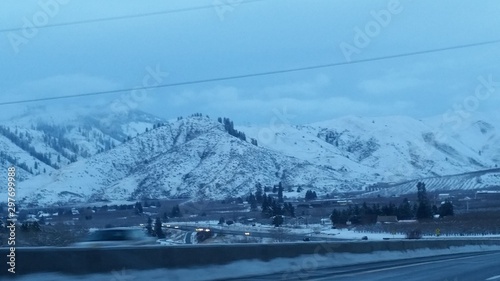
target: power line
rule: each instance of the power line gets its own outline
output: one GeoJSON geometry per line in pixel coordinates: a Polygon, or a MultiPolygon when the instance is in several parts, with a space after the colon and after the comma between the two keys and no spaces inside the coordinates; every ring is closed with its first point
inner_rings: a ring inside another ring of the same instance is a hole
{"type": "Polygon", "coordinates": [[[343,62],[315,65],[303,67],[286,69],[271,71],[229,76],[187,81],[151,86],[140,87],[103,91],[78,94],[63,96],[22,100],[7,102],[0,102],[0,106],[5,105],[26,103],[44,101],[65,99],[90,96],[110,94],[133,91],[136,90],[145,90],[181,86],[223,81],[240,79],[264,76],[280,74],[303,71],[347,65],[364,63],[411,56],[433,53],[446,51],[473,47],[492,44],[500,43],[500,40],[492,40],[476,43],[466,44],[420,51],[384,56],[373,58],[363,59],[347,62],[343,62]]]}
{"type": "MultiPolygon", "coordinates": [[[[220,3],[222,4],[215,3],[211,5],[207,5],[187,8],[183,8],[163,11],[121,16],[102,18],[84,20],[62,23],[58,23],[41,26],[37,26],[37,29],[42,29],[47,28],[67,26],[83,24],[101,22],[121,20],[136,18],[155,16],[167,14],[171,14],[178,13],[194,11],[198,10],[223,8],[232,9],[239,5],[253,3],[257,2],[268,1],[269,0],[251,0],[243,1],[233,4],[225,3],[221,0],[220,3]]],[[[0,33],[20,31],[24,29],[22,28],[14,28],[0,29],[0,33]]]]}

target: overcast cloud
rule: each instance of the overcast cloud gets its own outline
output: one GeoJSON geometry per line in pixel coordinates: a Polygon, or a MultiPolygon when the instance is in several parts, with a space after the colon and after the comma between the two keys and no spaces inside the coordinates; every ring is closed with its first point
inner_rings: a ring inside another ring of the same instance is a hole
{"type": "MultiPolygon", "coordinates": [[[[97,1],[57,0],[19,1],[10,0],[0,2],[0,30],[20,28],[33,24],[31,28],[0,32],[0,102],[57,96],[170,83],[269,71],[330,63],[352,61],[500,39],[500,2],[494,0],[422,1],[367,0],[363,1],[306,0],[266,0],[253,3],[220,0],[146,1],[97,1]],[[40,26],[100,18],[147,13],[200,6],[212,6],[206,9],[128,19],[44,28],[40,26]]],[[[150,90],[145,93],[123,93],[94,97],[0,106],[1,118],[25,111],[27,106],[45,105],[48,110],[52,107],[95,105],[112,111],[124,104],[167,118],[199,112],[213,116],[228,116],[240,123],[268,123],[276,111],[285,111],[295,117],[289,121],[296,123],[314,122],[351,114],[364,116],[403,115],[422,117],[442,114],[474,93],[481,76],[500,82],[500,43],[470,48],[290,73],[150,90]]],[[[499,89],[479,105],[478,111],[489,111],[499,107],[500,85],[499,89]]]]}

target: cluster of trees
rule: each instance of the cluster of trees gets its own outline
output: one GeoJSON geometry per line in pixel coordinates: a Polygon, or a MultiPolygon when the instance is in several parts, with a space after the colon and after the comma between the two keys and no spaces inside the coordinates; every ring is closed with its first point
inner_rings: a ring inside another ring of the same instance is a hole
{"type": "MultiPolygon", "coordinates": [[[[48,144],[52,148],[55,150],[61,155],[66,158],[71,162],[77,162],[77,156],[80,152],[80,147],[66,138],[62,135],[57,136],[52,136],[45,134],[44,137],[44,142],[48,144]]],[[[58,159],[58,163],[60,163],[60,156],[58,159]]]]}
{"type": "MultiPolygon", "coordinates": [[[[49,153],[43,153],[37,152],[35,148],[30,145],[32,138],[29,133],[24,134],[21,132],[20,134],[18,131],[12,132],[9,127],[0,126],[0,134],[4,135],[7,138],[12,142],[27,152],[32,156],[36,158],[42,162],[54,168],[58,168],[58,166],[51,161],[49,153]]],[[[6,152],[1,152],[0,159],[5,159],[11,163],[33,174],[34,172],[32,168],[27,165],[23,161],[22,163],[18,162],[16,158],[9,156],[6,152]]]]}
{"type": "Polygon", "coordinates": [[[25,162],[19,162],[18,159],[13,157],[9,155],[3,151],[0,151],[0,163],[4,165],[8,163],[16,166],[28,172],[33,174],[34,172],[32,168],[28,166],[25,162]]]}
{"type": "Polygon", "coordinates": [[[290,203],[280,203],[276,200],[270,196],[265,196],[267,197],[263,197],[262,207],[261,208],[261,212],[264,217],[269,218],[279,215],[284,215],[292,217],[295,217],[295,207],[290,203]]]}
{"type": "MultiPolygon", "coordinates": [[[[255,186],[258,191],[260,188],[260,194],[261,196],[263,192],[268,193],[277,193],[280,186],[280,184],[281,184],[284,191],[285,187],[284,185],[280,183],[276,184],[272,186],[263,186],[259,183],[258,182],[255,186]]],[[[292,192],[293,190],[291,186],[287,186],[287,190],[288,192],[292,192]]],[[[297,192],[301,192],[302,188],[303,187],[298,187],[297,190],[297,192]]],[[[257,197],[257,192],[256,195],[257,197]]]]}
{"type": "Polygon", "coordinates": [[[331,214],[330,218],[333,224],[343,224],[349,221],[354,224],[362,223],[363,224],[375,223],[377,219],[377,216],[396,216],[399,220],[416,219],[420,220],[431,219],[433,215],[448,216],[454,216],[453,205],[451,202],[446,202],[439,207],[431,204],[427,196],[426,188],[424,183],[420,182],[417,185],[417,202],[410,204],[409,200],[406,198],[397,206],[392,202],[386,205],[374,204],[370,207],[364,202],[361,207],[357,205],[347,207],[347,209],[341,210],[334,209],[331,214]]]}
{"type": "MultiPolygon", "coordinates": [[[[231,135],[240,139],[244,141],[247,141],[246,135],[242,132],[235,129],[233,121],[232,122],[229,118],[223,117],[225,118],[219,117],[217,118],[218,122],[224,125],[225,131],[229,133],[231,135]]],[[[258,143],[256,139],[252,138],[251,137],[250,143],[258,147],[258,143]]],[[[203,113],[195,113],[190,116],[192,117],[203,117],[203,113]]],[[[182,118],[184,117],[180,116],[176,118],[178,121],[184,119],[182,118]]],[[[210,116],[206,115],[207,119],[208,118],[210,116]]]]}
{"type": "Polygon", "coordinates": [[[156,124],[153,124],[153,129],[159,128],[166,125],[164,124],[166,123],[162,123],[160,122],[156,124]]]}
{"type": "Polygon", "coordinates": [[[415,215],[417,219],[428,219],[432,218],[433,215],[432,208],[431,204],[427,196],[425,184],[422,182],[418,182],[417,185],[417,193],[418,203],[416,213],[415,215]]]}
{"type": "Polygon", "coordinates": [[[358,205],[350,206],[346,209],[340,210],[334,209],[330,215],[330,219],[333,224],[344,224],[349,221],[354,224],[366,224],[375,223],[377,219],[377,216],[396,216],[400,219],[412,219],[416,210],[416,204],[413,208],[406,197],[399,206],[391,203],[385,205],[375,204],[369,207],[365,201],[361,207],[358,205]]]}
{"type": "Polygon", "coordinates": [[[441,217],[448,216],[453,216],[454,214],[454,208],[452,202],[447,201],[439,207],[439,213],[441,217]]]}
{"type": "MultiPolygon", "coordinates": [[[[90,153],[85,150],[80,148],[79,145],[74,143],[65,137],[65,134],[69,132],[74,127],[70,126],[57,126],[43,123],[39,123],[36,128],[38,130],[44,132],[43,138],[45,143],[55,150],[71,162],[77,161],[77,155],[80,155],[84,157],[89,157],[90,153]]],[[[104,139],[103,135],[91,130],[90,128],[86,130],[79,127],[77,131],[90,140],[90,134],[92,133],[94,138],[98,140],[107,150],[115,146],[108,138],[107,143],[104,139]]],[[[60,157],[57,161],[60,162],[60,157]]]]}
{"type": "Polygon", "coordinates": [[[179,205],[175,205],[174,207],[173,205],[170,215],[170,217],[182,217],[182,214],[180,210],[179,205]]]}
{"type": "MultiPolygon", "coordinates": [[[[203,117],[203,114],[201,113],[193,113],[195,114],[191,114],[190,117],[203,117]]],[[[207,116],[208,118],[208,115],[207,116]]],[[[182,120],[182,117],[181,118],[182,120]]]]}
{"type": "Polygon", "coordinates": [[[143,207],[141,203],[140,202],[136,202],[134,207],[136,215],[137,214],[142,214],[143,212],[143,207]]]}
{"type": "Polygon", "coordinates": [[[313,200],[317,199],[317,195],[315,191],[309,190],[307,192],[306,190],[305,199],[306,201],[313,200]]]}
{"type": "Polygon", "coordinates": [[[264,218],[273,218],[273,223],[276,227],[283,223],[283,215],[295,217],[295,207],[290,203],[283,203],[283,186],[280,181],[279,184],[275,186],[275,190],[277,191],[278,195],[276,198],[263,192],[262,184],[258,183],[256,185],[256,190],[255,195],[251,192],[247,199],[250,205],[252,210],[257,210],[260,203],[261,207],[261,212],[264,218]]]}
{"type": "Polygon", "coordinates": [[[153,221],[150,216],[148,218],[146,226],[146,231],[148,234],[148,235],[156,237],[160,239],[167,237],[165,235],[165,234],[162,229],[162,222],[160,218],[158,217],[156,218],[154,222],[154,227],[153,225],[153,221]]]}
{"type": "Polygon", "coordinates": [[[235,129],[234,128],[234,123],[230,119],[225,117],[223,118],[219,117],[218,120],[219,123],[223,124],[226,131],[227,132],[231,135],[240,139],[244,141],[246,141],[246,135],[242,132],[235,129]]]}
{"type": "Polygon", "coordinates": [[[445,203],[441,204],[439,208],[435,205],[431,205],[427,195],[425,184],[422,182],[417,183],[417,184],[417,191],[418,205],[415,217],[420,220],[423,219],[429,219],[433,217],[433,215],[440,215],[441,217],[448,216],[454,216],[454,211],[453,204],[447,200],[445,203]]]}
{"type": "MultiPolygon", "coordinates": [[[[27,152],[41,162],[55,169],[61,168],[61,156],[69,160],[69,162],[76,162],[79,156],[86,158],[92,155],[85,149],[84,149],[64,136],[74,127],[70,126],[57,126],[43,123],[39,123],[36,127],[32,125],[32,129],[43,132],[43,141],[51,148],[58,152],[57,158],[54,159],[50,153],[44,153],[37,151],[34,147],[30,145],[33,141],[33,136],[28,132],[20,132],[17,128],[14,130],[5,126],[0,126],[0,133],[6,137],[15,144],[27,152]]],[[[115,144],[112,139],[106,137],[101,133],[93,131],[91,128],[85,129],[78,127],[79,132],[89,140],[91,136],[96,140],[98,147],[98,153],[106,151],[115,147],[115,144]]],[[[33,174],[39,174],[38,167],[38,162],[34,167],[30,167],[24,163],[20,163],[14,158],[3,153],[1,158],[10,162],[33,174]]]]}
{"type": "MultiPolygon", "coordinates": [[[[341,133],[334,131],[329,131],[325,134],[324,139],[326,142],[336,146],[337,148],[339,145],[339,139],[342,133],[341,133]]],[[[321,138],[321,134],[319,132],[317,136],[319,138],[321,138]]]]}

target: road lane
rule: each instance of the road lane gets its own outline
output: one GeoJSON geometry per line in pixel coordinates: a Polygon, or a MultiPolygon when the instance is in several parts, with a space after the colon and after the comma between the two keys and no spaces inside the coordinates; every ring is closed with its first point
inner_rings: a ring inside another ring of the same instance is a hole
{"type": "Polygon", "coordinates": [[[186,225],[179,225],[178,229],[185,231],[192,231],[199,227],[204,228],[209,228],[213,231],[217,233],[228,235],[238,235],[245,236],[244,233],[246,232],[250,232],[250,236],[262,238],[279,238],[285,241],[302,241],[306,236],[312,241],[347,241],[350,239],[342,239],[338,238],[321,236],[319,237],[313,235],[311,236],[304,234],[285,233],[278,234],[273,232],[265,231],[239,230],[230,229],[226,228],[216,228],[208,226],[186,225]]]}
{"type": "MultiPolygon", "coordinates": [[[[391,280],[420,281],[420,280],[437,281],[474,281],[487,280],[492,277],[500,274],[500,269],[499,265],[500,253],[454,258],[449,258],[436,261],[422,262],[416,262],[413,264],[398,266],[394,266],[382,269],[372,270],[335,277],[335,280],[345,281],[362,280],[370,280],[374,281],[391,280]]],[[[324,277],[322,278],[314,278],[310,280],[332,280],[331,277],[324,277]]]]}
{"type": "Polygon", "coordinates": [[[500,280],[500,252],[485,252],[481,253],[459,254],[440,256],[436,256],[403,260],[367,263],[355,265],[326,268],[309,271],[285,272],[274,274],[242,278],[226,279],[235,281],[252,280],[270,281],[291,280],[328,281],[328,280],[343,281],[391,281],[395,280],[414,281],[481,281],[500,280]]]}

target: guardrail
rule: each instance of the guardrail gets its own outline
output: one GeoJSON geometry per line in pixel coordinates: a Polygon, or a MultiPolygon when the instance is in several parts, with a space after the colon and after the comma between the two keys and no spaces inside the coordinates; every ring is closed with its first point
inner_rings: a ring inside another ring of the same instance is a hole
{"type": "MultiPolygon", "coordinates": [[[[256,260],[269,261],[276,258],[292,258],[304,255],[321,255],[339,253],[369,253],[377,251],[406,251],[426,248],[433,249],[442,249],[472,245],[480,245],[485,246],[500,245],[500,240],[404,240],[341,242],[304,242],[265,244],[189,245],[167,246],[118,247],[104,248],[58,248],[54,247],[26,248],[20,247],[16,249],[16,274],[27,274],[43,272],[56,272],[70,274],[84,274],[104,272],[108,272],[125,268],[129,270],[140,270],[164,268],[185,268],[197,266],[220,265],[240,260],[256,260]]],[[[8,253],[6,248],[0,249],[1,255],[5,257],[8,253]]],[[[0,275],[10,274],[5,268],[0,275]]]]}

